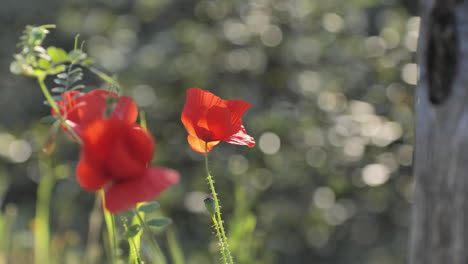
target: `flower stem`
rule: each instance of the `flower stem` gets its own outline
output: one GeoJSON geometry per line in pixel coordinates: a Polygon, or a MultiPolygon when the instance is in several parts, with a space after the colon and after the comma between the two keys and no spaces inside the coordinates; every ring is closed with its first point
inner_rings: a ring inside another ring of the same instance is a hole
{"type": "Polygon", "coordinates": [[[61,123],[69,132],[76,141],[80,144],[82,144],[82,140],[81,139],[70,126],[66,121],[66,119],[60,112],[60,110],[58,106],[48,90],[44,82],[44,78],[40,77],[37,77],[37,80],[41,89],[41,90],[47,101],[50,105],[52,109],[59,117],[61,121],[61,123]]]}
{"type": "MultiPolygon", "coordinates": [[[[205,159],[205,166],[207,177],[208,182],[215,205],[215,209],[216,213],[213,217],[213,221],[215,226],[218,237],[219,243],[221,248],[220,250],[223,257],[225,263],[233,264],[233,258],[232,258],[223,224],[224,223],[221,216],[220,207],[220,203],[215,189],[214,184],[213,178],[210,172],[208,164],[208,151],[206,151],[204,155],[205,159]],[[227,263],[224,255],[226,253],[228,262],[227,263]]],[[[208,150],[208,143],[205,144],[206,150],[208,150]]]]}
{"type": "Polygon", "coordinates": [[[141,264],[142,263],[140,255],[133,239],[134,238],[129,238],[131,239],[128,239],[129,244],[132,251],[133,251],[133,255],[135,256],[134,262],[133,263],[141,264]]]}
{"type": "Polygon", "coordinates": [[[222,254],[223,263],[228,263],[227,260],[225,252],[226,248],[225,244],[224,246],[224,241],[222,237],[219,225],[215,215],[213,215],[212,218],[216,232],[216,235],[218,239],[218,243],[220,248],[221,256],[222,254]]]}
{"type": "Polygon", "coordinates": [[[134,210],[137,217],[140,223],[140,224],[143,228],[144,233],[146,233],[149,238],[149,241],[154,251],[155,257],[156,255],[156,259],[155,263],[162,264],[166,264],[166,259],[165,259],[161,249],[154,239],[154,234],[150,228],[141,216],[139,211],[135,208],[134,210]]]}
{"type": "Polygon", "coordinates": [[[112,264],[118,263],[117,262],[117,244],[115,228],[115,220],[113,214],[106,209],[105,204],[105,199],[104,190],[102,189],[98,192],[101,197],[103,207],[103,211],[106,225],[107,229],[108,241],[108,248],[111,261],[112,264]]]}
{"type": "Polygon", "coordinates": [[[95,264],[97,261],[100,254],[99,240],[102,223],[101,200],[99,195],[96,196],[93,208],[89,216],[89,225],[87,245],[85,252],[85,263],[90,264],[95,264]]]}
{"type": "MultiPolygon", "coordinates": [[[[140,245],[139,247],[140,241],[139,243],[140,239],[138,235],[138,241],[135,241],[135,236],[133,237],[129,237],[127,240],[129,244],[130,250],[129,254],[129,258],[128,260],[130,264],[142,264],[142,261],[140,253],[140,245]]],[[[126,233],[128,231],[128,227],[126,219],[123,221],[123,225],[126,233]]]]}
{"type": "Polygon", "coordinates": [[[40,171],[42,176],[39,182],[37,197],[35,223],[34,227],[35,231],[35,237],[34,256],[36,264],[46,263],[50,263],[49,255],[50,245],[49,247],[50,239],[50,235],[49,220],[51,196],[52,191],[55,181],[55,176],[50,167],[50,161],[40,161],[39,164],[40,171]]]}

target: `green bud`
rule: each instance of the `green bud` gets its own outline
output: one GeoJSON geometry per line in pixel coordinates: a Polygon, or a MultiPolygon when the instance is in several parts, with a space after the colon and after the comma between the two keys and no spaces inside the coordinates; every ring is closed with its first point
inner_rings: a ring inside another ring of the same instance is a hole
{"type": "Polygon", "coordinates": [[[141,229],[141,226],[137,224],[136,224],[128,227],[124,233],[123,236],[125,239],[129,239],[135,237],[141,229]]]}
{"type": "Polygon", "coordinates": [[[216,205],[214,199],[210,196],[205,199],[204,198],[204,203],[207,210],[211,215],[214,215],[216,212],[216,205]]]}

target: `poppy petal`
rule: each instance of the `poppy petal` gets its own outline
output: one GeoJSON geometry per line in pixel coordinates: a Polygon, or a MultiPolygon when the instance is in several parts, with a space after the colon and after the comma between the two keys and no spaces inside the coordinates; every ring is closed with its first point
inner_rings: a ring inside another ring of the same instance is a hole
{"type": "Polygon", "coordinates": [[[221,141],[216,141],[208,142],[208,143],[207,147],[206,144],[206,142],[196,137],[189,135],[188,134],[187,139],[189,144],[193,150],[197,152],[204,153],[211,151],[213,147],[219,143],[221,141]],[[206,147],[209,148],[206,151],[206,147]]]}
{"type": "Polygon", "coordinates": [[[117,103],[113,112],[112,111],[112,116],[131,124],[135,123],[138,115],[138,110],[137,106],[133,100],[133,99],[127,96],[122,96],[117,103]]]}
{"type": "Polygon", "coordinates": [[[223,100],[210,92],[197,88],[192,88],[187,91],[186,102],[181,117],[181,119],[189,135],[187,138],[189,143],[193,150],[203,153],[207,152],[206,147],[206,142],[209,142],[208,147],[208,151],[220,141],[225,141],[232,144],[241,145],[247,145],[251,147],[255,146],[255,140],[247,134],[245,129],[242,125],[242,116],[252,105],[244,100],[223,100]]]}
{"type": "Polygon", "coordinates": [[[119,140],[113,144],[112,149],[106,158],[106,161],[103,163],[109,171],[109,174],[112,175],[112,179],[119,180],[125,180],[142,177],[146,169],[146,162],[142,162],[131,152],[127,148],[123,141],[119,140]]]}
{"type": "Polygon", "coordinates": [[[254,138],[248,135],[243,125],[241,128],[238,132],[231,136],[229,138],[226,142],[237,145],[246,145],[249,147],[254,147],[256,144],[254,138]]]}
{"type": "Polygon", "coordinates": [[[207,111],[206,120],[208,131],[210,136],[205,136],[197,130],[197,135],[202,139],[206,141],[222,140],[231,135],[237,131],[230,121],[231,119],[231,115],[227,107],[213,106],[207,111]]]}
{"type": "Polygon", "coordinates": [[[77,122],[82,126],[85,126],[91,122],[99,118],[104,118],[104,113],[107,106],[106,101],[108,97],[117,97],[117,94],[106,91],[101,89],[97,89],[87,93],[81,96],[76,99],[76,104],[75,106],[76,110],[71,110],[75,112],[78,118],[77,122]]]}
{"type": "Polygon", "coordinates": [[[138,178],[134,180],[119,182],[115,183],[106,190],[105,197],[105,205],[108,210],[113,213],[119,212],[135,206],[137,203],[152,200],[171,185],[177,183],[179,180],[179,173],[173,170],[164,168],[153,167],[146,170],[144,177],[138,178]]]}
{"type": "Polygon", "coordinates": [[[83,150],[90,159],[97,163],[104,162],[108,159],[109,154],[112,150],[113,146],[117,140],[121,137],[124,131],[124,127],[125,123],[117,119],[111,119],[98,119],[91,123],[83,129],[82,137],[83,143],[83,150]]]}
{"type": "Polygon", "coordinates": [[[226,104],[231,113],[231,123],[234,125],[242,125],[241,117],[251,106],[251,104],[245,101],[241,100],[226,100],[226,104]]]}
{"type": "Polygon", "coordinates": [[[135,124],[129,128],[126,132],[126,137],[124,138],[127,150],[140,161],[145,163],[149,163],[152,159],[155,149],[155,145],[154,140],[148,132],[144,130],[141,126],[135,124]]]}
{"type": "Polygon", "coordinates": [[[194,121],[190,116],[186,114],[185,107],[183,113],[182,111],[181,120],[188,133],[191,135],[196,135],[194,123],[194,121]]]}
{"type": "Polygon", "coordinates": [[[88,162],[82,157],[78,164],[76,168],[76,174],[78,182],[81,187],[89,191],[95,191],[103,187],[109,180],[101,170],[88,162]]]}
{"type": "Polygon", "coordinates": [[[200,106],[203,106],[203,108],[207,109],[220,104],[224,104],[222,99],[219,97],[208,91],[200,89],[201,88],[192,88],[188,90],[187,91],[186,104],[187,108],[192,109],[196,109],[200,106]]]}
{"type": "Polygon", "coordinates": [[[218,106],[225,107],[224,101],[210,92],[197,88],[192,88],[187,91],[186,101],[184,108],[182,112],[181,120],[188,132],[190,134],[195,136],[197,127],[200,127],[205,129],[209,129],[205,118],[207,110],[214,106],[218,106]]]}

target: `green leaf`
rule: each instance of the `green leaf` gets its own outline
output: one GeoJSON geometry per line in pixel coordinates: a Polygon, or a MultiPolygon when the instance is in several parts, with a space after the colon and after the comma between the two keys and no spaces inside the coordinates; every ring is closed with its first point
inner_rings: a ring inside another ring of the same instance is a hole
{"type": "Polygon", "coordinates": [[[126,218],[132,218],[135,214],[136,213],[132,210],[127,210],[127,211],[120,213],[119,216],[126,218]]]}
{"type": "Polygon", "coordinates": [[[43,53],[47,52],[46,51],[42,46],[36,45],[38,46],[34,46],[33,49],[35,51],[39,53],[42,53],[38,55],[41,55],[43,53]]]}
{"type": "Polygon", "coordinates": [[[52,99],[55,101],[64,100],[62,96],[60,95],[55,95],[57,96],[52,96],[52,99]]]}
{"type": "Polygon", "coordinates": [[[66,67],[65,65],[59,65],[54,68],[49,69],[48,73],[51,75],[54,75],[61,72],[65,71],[66,67]]]}
{"type": "Polygon", "coordinates": [[[54,63],[59,63],[67,61],[68,59],[67,53],[63,49],[51,46],[52,47],[47,48],[47,53],[50,57],[54,63]]]}
{"type": "Polygon", "coordinates": [[[172,222],[173,221],[169,218],[165,217],[160,217],[162,218],[156,218],[148,220],[147,223],[150,227],[160,227],[171,224],[172,222]]]}
{"type": "Polygon", "coordinates": [[[68,73],[59,73],[61,74],[57,74],[57,77],[61,79],[67,79],[68,77],[68,73]]]}
{"type": "Polygon", "coordinates": [[[55,87],[51,89],[51,91],[57,93],[61,93],[65,92],[65,88],[61,87],[55,87]]]}
{"type": "Polygon", "coordinates": [[[68,82],[69,81],[65,79],[56,78],[54,79],[54,83],[55,83],[59,85],[64,86],[64,87],[67,86],[68,82]]]}
{"type": "Polygon", "coordinates": [[[55,117],[51,115],[47,115],[49,116],[42,117],[40,120],[41,123],[46,124],[53,124],[57,119],[58,121],[58,117],[55,117]]]}
{"type": "Polygon", "coordinates": [[[141,229],[141,226],[137,224],[136,224],[128,227],[126,231],[125,231],[123,235],[125,239],[129,239],[135,237],[141,229]]]}
{"type": "Polygon", "coordinates": [[[87,66],[89,66],[93,64],[94,63],[93,59],[89,58],[87,58],[82,61],[82,65],[87,66]]]}
{"type": "Polygon", "coordinates": [[[69,53],[68,55],[73,64],[75,61],[80,61],[86,59],[87,57],[86,53],[80,50],[74,50],[70,52],[69,53]]]}
{"type": "Polygon", "coordinates": [[[49,62],[50,61],[48,61],[45,59],[41,58],[40,60],[39,58],[39,67],[45,70],[48,70],[51,66],[49,62]]]}
{"type": "Polygon", "coordinates": [[[69,83],[72,84],[81,80],[82,80],[83,74],[81,71],[77,71],[79,72],[75,72],[69,75],[69,83]]]}
{"type": "Polygon", "coordinates": [[[146,213],[150,213],[154,211],[155,211],[160,208],[160,207],[159,203],[155,202],[148,202],[150,203],[146,203],[138,208],[138,211],[146,213]]]}
{"type": "Polygon", "coordinates": [[[70,75],[80,72],[82,72],[82,69],[78,67],[76,68],[75,68],[69,72],[70,75]]]}
{"type": "Polygon", "coordinates": [[[74,86],[68,90],[77,90],[85,88],[85,85],[81,84],[74,86]]]}

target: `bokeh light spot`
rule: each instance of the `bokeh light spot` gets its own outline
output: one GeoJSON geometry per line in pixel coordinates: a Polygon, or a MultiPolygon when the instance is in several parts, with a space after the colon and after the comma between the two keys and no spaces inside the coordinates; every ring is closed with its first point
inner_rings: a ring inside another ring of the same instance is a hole
{"type": "Polygon", "coordinates": [[[281,29],[277,26],[271,26],[264,30],[261,34],[261,39],[264,45],[268,47],[273,47],[278,46],[281,42],[283,38],[283,35],[281,29]]]}
{"type": "Polygon", "coordinates": [[[404,81],[409,84],[414,85],[418,84],[417,83],[418,75],[418,71],[417,64],[413,63],[409,63],[404,65],[401,72],[401,76],[403,80],[404,81]]]}
{"type": "Polygon", "coordinates": [[[19,163],[26,161],[27,160],[28,160],[32,153],[32,149],[30,144],[26,141],[22,140],[15,140],[9,144],[9,149],[8,147],[10,159],[14,162],[19,163]]]}
{"type": "Polygon", "coordinates": [[[327,187],[320,187],[315,190],[315,191],[313,195],[313,201],[315,205],[317,208],[326,209],[330,208],[334,205],[335,201],[335,194],[331,188],[327,187]]]}
{"type": "Polygon", "coordinates": [[[228,167],[230,172],[234,174],[239,175],[244,173],[247,171],[249,164],[248,160],[243,156],[241,155],[236,154],[231,156],[228,161],[228,167]]]}
{"type": "Polygon", "coordinates": [[[278,152],[281,146],[281,142],[279,136],[276,134],[272,132],[266,132],[261,135],[261,136],[259,140],[259,146],[262,152],[263,152],[270,155],[274,154],[278,152]]]}
{"type": "Polygon", "coordinates": [[[390,172],[388,168],[382,164],[376,163],[374,164],[369,164],[364,167],[362,171],[362,178],[364,182],[365,183],[370,186],[376,186],[384,184],[389,178],[389,174],[390,172]]]}
{"type": "Polygon", "coordinates": [[[153,88],[147,85],[139,85],[134,88],[132,92],[132,96],[137,105],[141,107],[149,106],[155,103],[156,99],[156,96],[153,88]]]}
{"type": "Polygon", "coordinates": [[[340,16],[335,13],[328,13],[324,15],[322,19],[322,24],[325,29],[330,32],[335,33],[340,31],[343,27],[343,20],[340,16]]]}

